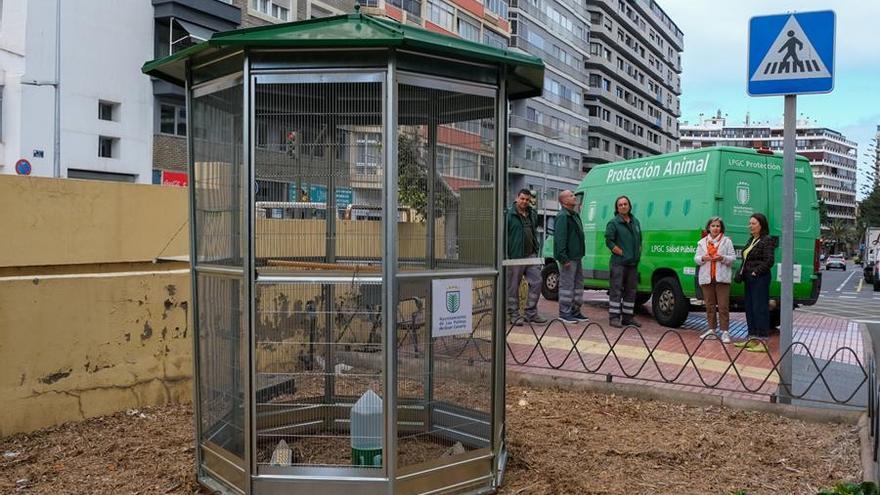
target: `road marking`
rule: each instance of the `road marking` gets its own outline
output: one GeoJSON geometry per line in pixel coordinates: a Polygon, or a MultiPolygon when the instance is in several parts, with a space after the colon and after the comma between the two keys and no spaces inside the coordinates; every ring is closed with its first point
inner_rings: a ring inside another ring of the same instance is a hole
{"type": "Polygon", "coordinates": [[[856,273],[854,270],[846,279],[836,290],[838,292],[840,292],[842,289],[856,273]]]}
{"type": "Polygon", "coordinates": [[[856,292],[861,292],[863,286],[864,278],[859,278],[859,281],[856,290],[856,292]]]}
{"type": "Polygon", "coordinates": [[[843,291],[842,294],[851,295],[857,295],[858,293],[859,292],[847,291],[843,291]]]}
{"type": "Polygon", "coordinates": [[[860,319],[856,320],[850,320],[856,323],[875,324],[880,324],[880,320],[867,320],[860,319]]]}
{"type": "Polygon", "coordinates": [[[851,295],[839,295],[838,298],[855,299],[857,298],[857,296],[851,295]]]}

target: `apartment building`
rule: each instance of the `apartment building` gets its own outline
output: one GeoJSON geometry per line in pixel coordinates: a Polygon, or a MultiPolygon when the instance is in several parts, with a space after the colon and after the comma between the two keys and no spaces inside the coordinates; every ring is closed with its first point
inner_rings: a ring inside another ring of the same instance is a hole
{"type": "Polygon", "coordinates": [[[589,153],[586,159],[586,168],[602,163],[677,151],[679,138],[678,119],[680,115],[681,73],[681,53],[683,49],[683,33],[654,0],[592,0],[586,3],[591,29],[588,58],[586,64],[589,88],[585,102],[590,120],[588,136],[589,153]]]}
{"type": "Polygon", "coordinates": [[[153,7],[149,2],[109,2],[98,0],[65,1],[61,0],[31,0],[0,3],[0,120],[0,173],[11,174],[101,179],[148,183],[151,179],[152,97],[150,80],[139,72],[141,64],[152,57],[153,7]]]}
{"type": "MultiPolygon", "coordinates": [[[[837,131],[817,125],[807,120],[798,120],[796,135],[796,152],[810,160],[818,196],[825,203],[829,220],[839,219],[849,223],[855,223],[856,207],[857,144],[837,131]]],[[[752,148],[768,148],[778,152],[783,150],[783,126],[754,124],[747,119],[742,126],[729,126],[720,111],[713,117],[708,118],[695,125],[684,123],[681,127],[681,150],[713,146],[734,146],[752,148]]]]}
{"type": "Polygon", "coordinates": [[[535,192],[538,199],[539,227],[542,231],[551,226],[552,219],[559,210],[558,195],[561,190],[575,188],[585,174],[583,164],[589,152],[587,141],[588,119],[583,104],[588,79],[585,65],[590,32],[588,13],[583,3],[572,0],[513,0],[510,7],[511,47],[542,58],[546,65],[543,96],[515,102],[511,105],[509,121],[509,153],[508,194],[511,201],[518,191],[525,188],[535,192]]]}

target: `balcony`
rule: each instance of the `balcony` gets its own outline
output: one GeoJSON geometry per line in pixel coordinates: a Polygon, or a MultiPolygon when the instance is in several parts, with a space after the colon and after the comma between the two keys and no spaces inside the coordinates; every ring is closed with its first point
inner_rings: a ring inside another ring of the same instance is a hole
{"type": "Polygon", "coordinates": [[[571,100],[567,99],[555,94],[545,90],[541,97],[550,102],[572,111],[580,113],[584,113],[584,109],[582,103],[577,103],[571,100]]]}
{"type": "Polygon", "coordinates": [[[518,129],[524,130],[546,137],[553,141],[556,141],[578,147],[584,150],[588,150],[588,140],[584,137],[578,137],[563,133],[558,130],[523,117],[518,115],[510,115],[510,120],[509,125],[511,134],[516,134],[518,129]]]}
{"type": "MultiPolygon", "coordinates": [[[[530,54],[543,59],[545,63],[549,62],[549,65],[562,71],[568,76],[584,86],[588,86],[588,76],[582,63],[575,65],[565,62],[541,48],[535,45],[530,43],[525,39],[521,37],[517,37],[514,42],[514,46],[523,50],[530,54]]],[[[583,62],[579,60],[576,62],[583,62]]]]}
{"type": "Polygon", "coordinates": [[[565,41],[569,41],[572,46],[585,48],[589,41],[589,23],[584,23],[582,34],[579,36],[574,32],[567,29],[563,26],[549,17],[536,6],[526,0],[519,0],[511,4],[511,8],[516,8],[538,21],[545,28],[565,41]]]}
{"type": "Polygon", "coordinates": [[[579,181],[583,178],[584,173],[579,170],[575,170],[561,167],[551,164],[528,159],[518,156],[511,156],[511,168],[517,168],[538,173],[540,176],[557,177],[579,181]]]}

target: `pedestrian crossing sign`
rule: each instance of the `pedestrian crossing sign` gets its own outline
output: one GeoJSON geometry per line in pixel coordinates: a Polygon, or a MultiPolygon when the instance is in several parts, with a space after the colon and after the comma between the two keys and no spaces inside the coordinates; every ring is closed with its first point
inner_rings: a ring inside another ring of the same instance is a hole
{"type": "Polygon", "coordinates": [[[835,12],[824,11],[751,17],[749,25],[748,92],[752,96],[787,95],[826,93],[833,90],[835,30],[835,12]]]}

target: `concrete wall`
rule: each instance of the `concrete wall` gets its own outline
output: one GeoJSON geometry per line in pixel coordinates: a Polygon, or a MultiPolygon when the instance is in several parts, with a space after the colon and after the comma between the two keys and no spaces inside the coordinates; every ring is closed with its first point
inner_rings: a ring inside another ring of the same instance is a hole
{"type": "Polygon", "coordinates": [[[9,213],[0,217],[2,244],[0,251],[0,396],[3,400],[0,428],[0,437],[112,412],[173,401],[190,401],[192,371],[189,268],[186,262],[153,264],[154,257],[187,255],[188,245],[187,200],[186,189],[144,185],[0,175],[0,208],[9,213]]]}
{"type": "Polygon", "coordinates": [[[0,251],[0,267],[45,266],[97,263],[148,262],[159,256],[180,256],[188,254],[188,199],[186,189],[96,181],[64,180],[34,177],[0,176],[0,210],[8,213],[0,217],[0,232],[4,232],[3,247],[0,251]]]}

